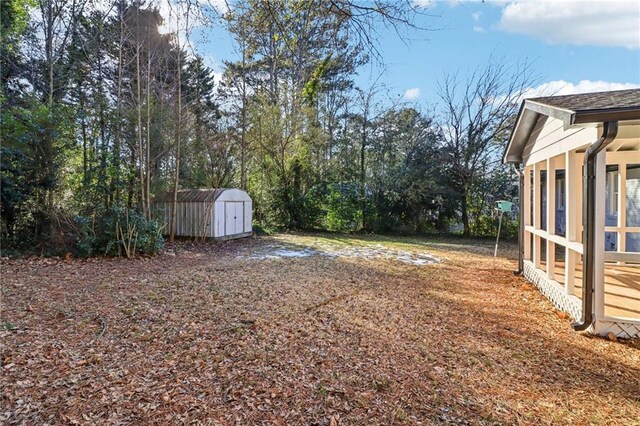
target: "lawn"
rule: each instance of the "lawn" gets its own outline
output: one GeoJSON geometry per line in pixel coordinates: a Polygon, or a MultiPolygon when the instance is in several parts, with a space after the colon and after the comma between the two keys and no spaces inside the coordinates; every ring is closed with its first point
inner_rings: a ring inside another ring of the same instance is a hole
{"type": "Polygon", "coordinates": [[[156,257],[132,259],[32,259],[2,260],[2,301],[0,341],[0,422],[7,424],[273,424],[277,425],[474,424],[640,424],[640,351],[636,342],[614,342],[573,332],[568,319],[557,312],[533,287],[514,274],[513,246],[505,247],[502,258],[494,259],[491,243],[462,240],[311,235],[279,235],[219,243],[178,243],[156,257]]]}

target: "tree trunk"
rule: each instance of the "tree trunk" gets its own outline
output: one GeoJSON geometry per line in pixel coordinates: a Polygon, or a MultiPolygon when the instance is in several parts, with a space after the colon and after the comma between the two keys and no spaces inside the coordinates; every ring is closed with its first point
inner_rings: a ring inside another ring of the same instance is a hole
{"type": "Polygon", "coordinates": [[[127,206],[130,210],[133,206],[135,198],[135,185],[136,163],[136,157],[133,145],[130,150],[129,165],[129,178],[128,185],[127,206]]]}
{"type": "Polygon", "coordinates": [[[79,93],[80,103],[80,113],[82,117],[81,120],[81,132],[83,151],[83,187],[86,191],[89,185],[88,162],[88,140],[86,128],[86,124],[84,106],[83,96],[80,88],[80,95],[79,93]]]}
{"type": "Polygon", "coordinates": [[[150,83],[151,79],[151,57],[150,46],[148,46],[147,57],[147,128],[146,147],[145,170],[145,201],[147,208],[145,217],[151,220],[150,182],[150,167],[151,123],[151,87],[150,83]]]}
{"type": "Polygon", "coordinates": [[[242,52],[242,100],[241,121],[241,149],[240,168],[241,180],[240,178],[241,189],[246,191],[247,184],[246,177],[246,138],[247,116],[246,73],[246,47],[243,45],[242,52]]]}
{"type": "MultiPolygon", "coordinates": [[[[176,221],[177,199],[179,183],[181,136],[181,121],[182,117],[181,110],[182,105],[181,100],[181,46],[178,46],[177,83],[177,108],[176,131],[176,147],[175,172],[173,186],[173,201],[171,210],[170,231],[169,241],[173,243],[175,236],[176,221]]],[[[179,30],[179,17],[178,19],[178,32],[179,30]]]]}
{"type": "Polygon", "coordinates": [[[468,210],[467,195],[466,190],[462,196],[461,203],[461,217],[463,225],[463,234],[466,238],[471,236],[471,232],[469,220],[468,210]]]}
{"type": "Polygon", "coordinates": [[[361,135],[360,158],[360,201],[361,218],[362,226],[362,230],[366,229],[366,191],[365,187],[366,181],[366,176],[365,157],[367,141],[367,124],[366,112],[363,116],[362,131],[361,135]]]}
{"type": "Polygon", "coordinates": [[[140,205],[144,217],[147,217],[147,210],[145,192],[144,167],[143,142],[142,113],[141,73],[140,52],[139,29],[136,38],[136,87],[137,117],[137,141],[138,163],[138,171],[140,187],[140,205]]]}
{"type": "Polygon", "coordinates": [[[118,4],[118,14],[120,26],[118,57],[118,65],[116,111],[116,131],[113,150],[114,174],[112,177],[110,188],[110,193],[116,205],[120,202],[120,157],[121,153],[122,117],[121,101],[122,87],[123,59],[122,54],[124,42],[124,9],[122,4],[118,4]]]}

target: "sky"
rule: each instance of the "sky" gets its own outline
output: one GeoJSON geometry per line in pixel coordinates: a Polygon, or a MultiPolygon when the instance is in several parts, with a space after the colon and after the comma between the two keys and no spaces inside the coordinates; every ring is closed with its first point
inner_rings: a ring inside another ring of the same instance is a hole
{"type": "MultiPolygon", "coordinates": [[[[401,38],[391,29],[379,28],[378,47],[384,62],[384,67],[373,63],[360,69],[355,81],[358,86],[365,88],[375,81],[384,83],[391,96],[426,105],[437,104],[437,85],[445,73],[458,72],[461,77],[486,65],[489,60],[499,60],[508,64],[529,61],[537,82],[527,93],[528,97],[547,95],[579,93],[640,87],[640,1],[610,0],[601,1],[591,0],[572,1],[566,0],[483,0],[470,1],[448,0],[413,0],[423,13],[416,18],[416,25],[430,30],[406,30],[401,38]]],[[[238,57],[230,37],[219,23],[196,28],[190,42],[217,74],[222,72],[223,60],[234,60],[238,57]]],[[[215,7],[224,8],[223,0],[213,0],[215,7]]]]}

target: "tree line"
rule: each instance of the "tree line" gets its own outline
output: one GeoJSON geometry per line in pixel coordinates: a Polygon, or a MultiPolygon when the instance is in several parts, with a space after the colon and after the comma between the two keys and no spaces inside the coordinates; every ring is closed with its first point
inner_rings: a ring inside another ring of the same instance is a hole
{"type": "Polygon", "coordinates": [[[357,87],[354,82],[357,72],[372,61],[383,61],[370,32],[378,25],[413,26],[412,15],[420,12],[411,1],[377,2],[374,8],[355,1],[240,0],[229,3],[223,12],[197,2],[182,1],[171,5],[171,16],[161,16],[158,3],[122,0],[107,4],[85,0],[10,0],[2,3],[1,84],[1,114],[2,242],[4,249],[77,250],[85,254],[152,252],[162,244],[162,231],[173,237],[173,225],[163,231],[154,221],[154,197],[187,188],[239,187],[248,191],[254,200],[256,224],[262,228],[386,232],[450,231],[458,226],[466,236],[494,233],[493,200],[514,198],[516,190],[510,171],[499,165],[499,154],[508,136],[520,93],[530,84],[529,65],[510,65],[493,60],[469,76],[446,73],[439,85],[438,109],[430,113],[388,96],[384,86],[357,87]],[[204,59],[191,48],[188,37],[194,20],[213,12],[235,41],[237,56],[226,62],[219,82],[204,59]],[[168,19],[173,23],[171,32],[161,30],[168,19]]]}

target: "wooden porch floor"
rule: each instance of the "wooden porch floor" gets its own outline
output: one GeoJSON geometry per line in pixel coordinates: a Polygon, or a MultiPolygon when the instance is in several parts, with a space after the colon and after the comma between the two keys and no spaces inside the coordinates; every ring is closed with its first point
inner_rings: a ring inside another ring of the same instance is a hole
{"type": "MultiPolygon", "coordinates": [[[[636,319],[640,319],[640,265],[629,266],[613,265],[606,264],[605,267],[605,315],[609,316],[636,319]]],[[[576,265],[575,295],[582,299],[582,265],[576,265]]],[[[555,280],[564,285],[564,262],[555,261],[555,280]]],[[[546,264],[542,261],[541,267],[546,271],[546,264]]]]}

